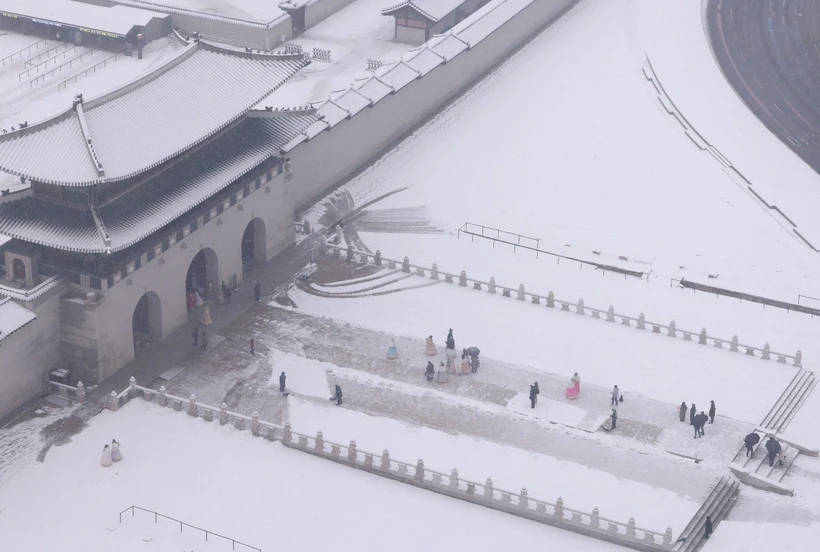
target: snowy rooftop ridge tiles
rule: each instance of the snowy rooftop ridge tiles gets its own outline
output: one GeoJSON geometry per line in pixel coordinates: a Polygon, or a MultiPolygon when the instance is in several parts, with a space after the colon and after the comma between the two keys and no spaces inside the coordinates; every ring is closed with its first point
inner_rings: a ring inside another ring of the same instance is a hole
{"type": "Polygon", "coordinates": [[[279,16],[268,22],[258,21],[218,14],[211,13],[164,4],[160,1],[126,0],[112,0],[117,4],[145,9],[156,10],[171,14],[190,15],[198,18],[215,21],[222,21],[232,23],[241,26],[260,28],[264,29],[269,28],[281,19],[289,16],[283,11],[279,16]]]}
{"type": "MultiPolygon", "coordinates": [[[[347,91],[335,91],[324,101],[315,103],[320,119],[282,148],[287,153],[300,144],[311,139],[323,131],[331,129],[345,119],[355,116],[362,109],[360,97],[368,98],[370,102],[367,106],[371,107],[388,95],[398,92],[410,83],[449,61],[478,43],[535,0],[494,0],[485,5],[446,33],[435,36],[421,46],[408,51],[398,61],[384,65],[367,78],[355,80],[347,91]],[[354,90],[358,95],[351,94],[354,90]]],[[[391,10],[420,0],[412,0],[382,11],[391,10]]]]}
{"type": "Polygon", "coordinates": [[[9,298],[0,298],[0,341],[29,323],[36,319],[36,314],[13,301],[9,298]]]}
{"type": "Polygon", "coordinates": [[[237,120],[256,104],[286,81],[307,63],[301,57],[245,53],[217,47],[201,41],[191,45],[157,70],[97,99],[85,101],[83,108],[87,129],[82,129],[77,112],[73,108],[45,122],[0,137],[0,170],[32,180],[56,185],[84,186],[127,179],[152,169],[204,141],[237,120]],[[93,136],[93,142],[86,143],[85,135],[93,136]],[[96,153],[97,162],[90,156],[89,149],[96,153]],[[97,173],[102,167],[105,177],[97,173]]]}
{"type": "Polygon", "coordinates": [[[454,11],[467,0],[406,0],[381,10],[382,15],[391,15],[398,10],[409,7],[421,15],[433,22],[439,21],[454,11]]]}
{"type": "Polygon", "coordinates": [[[0,10],[28,17],[60,23],[123,35],[127,34],[134,25],[146,26],[153,18],[167,19],[168,14],[133,7],[121,6],[105,7],[65,0],[0,0],[0,10]]]}

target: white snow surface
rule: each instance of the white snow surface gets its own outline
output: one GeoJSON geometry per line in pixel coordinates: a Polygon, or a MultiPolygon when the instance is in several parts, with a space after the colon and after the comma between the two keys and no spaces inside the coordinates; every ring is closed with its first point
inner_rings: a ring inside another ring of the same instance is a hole
{"type": "Polygon", "coordinates": [[[272,349],[269,355],[269,362],[273,368],[270,385],[278,389],[280,372],[286,372],[286,390],[292,393],[325,399],[329,398],[331,394],[327,381],[327,372],[333,370],[334,366],[328,363],[320,362],[297,355],[272,349]]]}
{"type": "Polygon", "coordinates": [[[820,535],[820,523],[813,523],[807,526],[794,525],[783,523],[756,523],[724,521],[702,549],[705,552],[735,552],[740,550],[755,551],[804,552],[814,547],[807,543],[816,543],[820,535]]]}
{"type": "Polygon", "coordinates": [[[267,23],[285,14],[279,7],[280,0],[155,0],[142,0],[145,5],[152,4],[158,6],[154,9],[162,11],[163,7],[168,6],[176,8],[201,12],[205,14],[223,16],[234,18],[267,23]]]}
{"type": "Polygon", "coordinates": [[[541,539],[564,551],[616,552],[619,547],[414,488],[295,451],[235,430],[135,399],[116,413],[104,411],[66,445],[52,448],[43,462],[31,465],[8,481],[0,494],[0,529],[4,547],[13,550],[69,550],[134,552],[148,550],[229,550],[231,545],[211,537],[206,544],[203,534],[162,519],[155,525],[152,514],[128,511],[118,524],[118,514],[134,504],[266,550],[277,550],[286,534],[289,551],[313,551],[333,543],[366,551],[412,551],[456,546],[472,550],[497,550],[510,546],[521,549],[541,539]],[[101,447],[114,436],[121,442],[124,459],[108,468],[100,466],[101,447]]]}

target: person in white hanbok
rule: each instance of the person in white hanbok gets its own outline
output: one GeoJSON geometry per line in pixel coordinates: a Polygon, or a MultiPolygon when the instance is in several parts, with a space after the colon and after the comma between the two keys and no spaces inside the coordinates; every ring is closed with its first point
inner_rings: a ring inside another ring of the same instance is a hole
{"type": "Polygon", "coordinates": [[[105,445],[103,451],[101,462],[102,467],[108,467],[112,465],[112,460],[110,448],[108,445],[105,445]]]}
{"type": "Polygon", "coordinates": [[[206,303],[204,312],[199,322],[204,326],[208,327],[212,325],[213,323],[210,313],[210,305],[206,303]]]}
{"type": "Polygon", "coordinates": [[[111,458],[113,462],[117,462],[122,460],[123,456],[120,450],[120,443],[113,438],[111,446],[111,458]]]}
{"type": "Polygon", "coordinates": [[[437,350],[433,340],[432,336],[428,336],[425,343],[425,351],[428,356],[437,356],[437,350]]]}
{"type": "Polygon", "coordinates": [[[444,363],[440,363],[439,369],[436,374],[436,382],[443,383],[448,382],[448,377],[446,369],[444,363]]]}

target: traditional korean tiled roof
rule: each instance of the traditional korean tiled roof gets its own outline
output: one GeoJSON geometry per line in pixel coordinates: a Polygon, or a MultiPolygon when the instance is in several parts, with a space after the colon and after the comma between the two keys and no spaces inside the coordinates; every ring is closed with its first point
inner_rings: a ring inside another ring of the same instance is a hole
{"type": "Polygon", "coordinates": [[[0,170],[44,183],[68,186],[84,186],[127,179],[154,168],[202,142],[237,120],[262,99],[282,84],[308,62],[297,56],[279,56],[238,52],[200,42],[192,44],[158,70],[100,98],[84,102],[54,118],[30,127],[0,136],[0,170]]]}
{"type": "Polygon", "coordinates": [[[8,298],[0,299],[0,342],[14,332],[36,319],[35,313],[27,309],[8,298]]]}
{"type": "Polygon", "coordinates": [[[456,10],[460,6],[465,3],[465,0],[406,0],[381,10],[382,15],[394,15],[395,12],[404,8],[410,8],[429,20],[433,22],[437,22],[456,10]]]}
{"type": "Polygon", "coordinates": [[[153,18],[166,18],[166,14],[148,10],[122,6],[114,6],[106,7],[67,0],[0,0],[0,11],[7,12],[32,18],[78,27],[88,28],[120,35],[126,35],[135,25],[146,26],[153,18]]]}
{"type": "Polygon", "coordinates": [[[177,164],[153,177],[145,184],[97,210],[99,220],[107,232],[108,242],[102,236],[90,210],[71,210],[35,196],[0,205],[0,233],[24,241],[71,252],[101,254],[116,252],[130,247],[168,224],[225,188],[273,156],[279,155],[282,147],[319,119],[311,110],[286,115],[266,112],[249,114],[247,118],[226,131],[213,141],[192,152],[177,164]]]}

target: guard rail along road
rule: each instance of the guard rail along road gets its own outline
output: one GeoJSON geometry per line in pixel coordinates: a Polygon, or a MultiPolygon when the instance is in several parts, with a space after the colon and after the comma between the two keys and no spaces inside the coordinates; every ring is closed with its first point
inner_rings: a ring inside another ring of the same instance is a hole
{"type": "MultiPolygon", "coordinates": [[[[321,431],[314,436],[293,432],[288,422],[284,426],[260,420],[257,411],[249,416],[230,411],[224,402],[218,408],[197,402],[195,394],[186,398],[168,394],[164,386],[156,390],[137,385],[135,378],[131,377],[128,387],[121,392],[111,391],[105,406],[114,413],[130,400],[140,396],[145,400],[211,422],[216,418],[221,425],[233,424],[239,430],[250,429],[251,433],[271,441],[278,440],[287,447],[393,480],[548,525],[644,552],[669,550],[673,549],[673,534],[671,526],[662,531],[639,527],[633,517],[624,522],[601,516],[597,507],[588,512],[567,507],[560,496],[554,503],[530,497],[525,487],[518,492],[495,488],[491,478],[481,483],[460,478],[456,468],[448,474],[426,468],[422,458],[413,463],[392,459],[387,449],[378,454],[359,449],[354,440],[345,445],[325,440],[321,431]]],[[[51,382],[62,395],[83,402],[86,398],[86,392],[81,382],[75,387],[51,382]]]]}
{"type": "Polygon", "coordinates": [[[401,262],[383,257],[378,249],[375,254],[354,250],[349,243],[346,248],[336,244],[341,242],[341,232],[338,228],[335,234],[326,242],[321,242],[325,250],[320,253],[329,253],[337,258],[344,254],[348,262],[374,263],[377,267],[386,264],[391,270],[400,267],[403,272],[436,280],[444,279],[446,283],[458,283],[459,287],[485,290],[491,294],[501,293],[503,297],[515,297],[519,301],[528,301],[533,304],[544,304],[550,309],[560,305],[560,310],[599,319],[612,323],[620,322],[622,326],[634,326],[639,330],[651,329],[652,333],[660,334],[704,345],[711,345],[715,348],[722,349],[727,348],[731,352],[739,352],[743,350],[747,356],[758,356],[766,361],[776,359],[777,363],[790,364],[796,367],[802,367],[802,353],[799,349],[794,355],[772,351],[768,342],[761,347],[740,343],[737,334],[730,339],[709,335],[705,327],[698,331],[679,329],[673,319],[668,325],[646,320],[644,313],[640,313],[637,317],[616,313],[612,304],[605,310],[587,306],[582,297],[575,302],[557,298],[552,291],[545,295],[527,291],[522,283],[516,288],[497,284],[493,276],[487,281],[468,278],[464,269],[458,274],[440,271],[436,263],[429,268],[411,264],[407,256],[401,262]]]}

